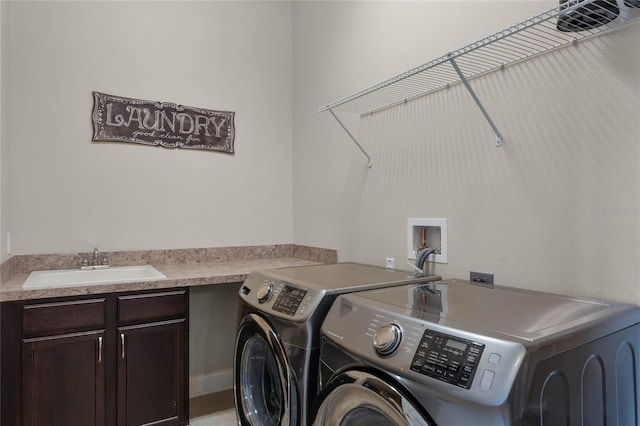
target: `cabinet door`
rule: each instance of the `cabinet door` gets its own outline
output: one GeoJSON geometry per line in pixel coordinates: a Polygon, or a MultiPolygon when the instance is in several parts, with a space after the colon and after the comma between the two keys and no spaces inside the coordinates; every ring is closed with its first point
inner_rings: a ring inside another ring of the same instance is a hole
{"type": "Polygon", "coordinates": [[[23,373],[22,377],[23,395],[23,405],[22,409],[24,426],[105,426],[105,387],[104,332],[100,331],[69,334],[23,340],[23,373]]]}
{"type": "Polygon", "coordinates": [[[117,368],[118,408],[117,418],[118,426],[137,426],[151,424],[161,426],[185,425],[188,420],[185,404],[187,367],[186,355],[185,319],[176,320],[118,328],[118,364],[117,368]]]}

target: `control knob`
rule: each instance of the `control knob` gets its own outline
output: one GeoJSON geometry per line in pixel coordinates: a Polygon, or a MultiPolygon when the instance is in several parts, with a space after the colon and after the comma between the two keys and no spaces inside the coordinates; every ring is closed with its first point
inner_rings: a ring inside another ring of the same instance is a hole
{"type": "Polygon", "coordinates": [[[263,282],[258,289],[256,296],[258,300],[259,303],[264,303],[268,301],[271,297],[273,295],[273,291],[274,283],[272,282],[263,282]]]}
{"type": "Polygon", "coordinates": [[[382,356],[388,356],[394,353],[399,347],[402,337],[402,329],[398,324],[390,323],[383,326],[377,330],[373,338],[373,345],[376,352],[382,356]]]}

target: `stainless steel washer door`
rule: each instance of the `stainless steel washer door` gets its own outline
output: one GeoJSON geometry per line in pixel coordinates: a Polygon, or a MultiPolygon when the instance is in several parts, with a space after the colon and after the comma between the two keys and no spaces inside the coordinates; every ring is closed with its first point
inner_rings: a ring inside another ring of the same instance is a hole
{"type": "Polygon", "coordinates": [[[436,426],[433,422],[414,405],[414,403],[390,384],[375,375],[361,371],[348,371],[340,374],[332,379],[319,398],[320,405],[313,423],[314,426],[368,426],[372,425],[381,426],[436,426]]]}
{"type": "Polygon", "coordinates": [[[261,426],[288,426],[290,422],[290,381],[289,368],[284,350],[277,335],[265,320],[258,315],[250,314],[242,322],[237,333],[234,372],[235,379],[234,388],[236,410],[240,425],[261,426]]]}

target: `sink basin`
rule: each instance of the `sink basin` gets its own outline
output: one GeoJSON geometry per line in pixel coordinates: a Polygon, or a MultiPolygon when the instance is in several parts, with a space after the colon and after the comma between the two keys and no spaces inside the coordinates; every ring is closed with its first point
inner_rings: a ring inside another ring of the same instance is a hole
{"type": "Polygon", "coordinates": [[[128,282],[155,281],[166,279],[166,276],[151,266],[147,265],[139,266],[112,267],[105,269],[94,269],[82,270],[78,269],[64,270],[33,271],[23,285],[23,289],[34,289],[58,287],[68,287],[109,284],[128,282]]]}

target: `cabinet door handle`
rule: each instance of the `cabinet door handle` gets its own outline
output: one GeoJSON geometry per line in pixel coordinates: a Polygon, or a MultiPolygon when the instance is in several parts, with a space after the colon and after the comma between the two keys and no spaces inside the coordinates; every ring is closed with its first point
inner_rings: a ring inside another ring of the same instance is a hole
{"type": "Polygon", "coordinates": [[[124,333],[121,333],[120,337],[121,339],[121,358],[124,359],[125,357],[125,337],[124,333]]]}
{"type": "Polygon", "coordinates": [[[101,363],[102,361],[102,352],[103,338],[100,336],[98,339],[99,349],[98,347],[99,352],[98,357],[98,363],[101,363]]]}

